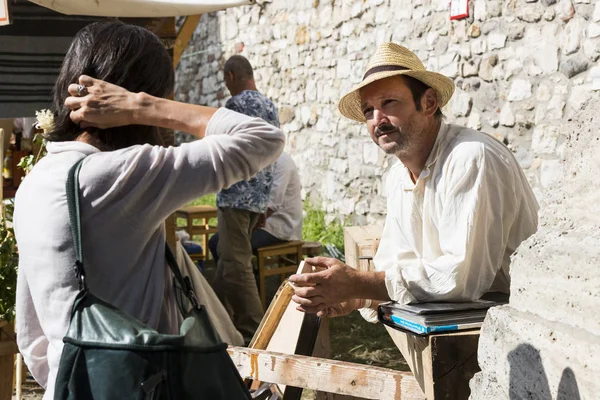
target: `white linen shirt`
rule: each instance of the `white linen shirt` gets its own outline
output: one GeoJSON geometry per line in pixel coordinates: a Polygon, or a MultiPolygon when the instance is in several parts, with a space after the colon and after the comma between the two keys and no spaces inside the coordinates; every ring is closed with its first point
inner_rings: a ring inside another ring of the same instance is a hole
{"type": "Polygon", "coordinates": [[[16,325],[18,346],[32,375],[46,390],[44,400],[53,399],[55,380],[63,346],[62,339],[68,328],[74,299],[79,291],[73,268],[75,257],[67,210],[66,185],[67,172],[74,163],[85,156],[79,179],[81,199],[82,241],[87,285],[92,293],[162,333],[177,333],[180,319],[173,299],[170,272],[166,266],[164,246],[165,240],[164,219],[180,207],[206,193],[213,193],[242,179],[247,179],[277,159],[284,145],[284,137],[280,130],[258,118],[253,118],[225,109],[219,109],[208,122],[204,139],[174,147],[141,145],[104,153],[89,144],[73,141],[48,143],[48,155],[40,160],[22,183],[16,195],[14,223],[19,252],[19,267],[16,302],[16,325]]]}
{"type": "MultiPolygon", "coordinates": [[[[379,247],[373,261],[376,271],[385,271],[385,283],[390,299],[403,304],[432,301],[466,301],[478,299],[487,292],[494,291],[509,293],[509,273],[510,257],[520,244],[537,230],[539,206],[527,180],[510,150],[497,140],[483,133],[459,126],[442,124],[434,146],[416,183],[412,181],[408,169],[399,162],[391,168],[386,181],[387,203],[387,215],[379,247]]],[[[376,313],[370,309],[362,309],[361,314],[369,321],[376,322],[376,313]]]]}
{"type": "Polygon", "coordinates": [[[300,240],[302,236],[302,230],[303,208],[301,197],[301,182],[297,167],[290,155],[283,152],[275,163],[273,171],[273,182],[268,207],[275,212],[266,220],[266,226],[262,229],[281,240],[300,240]]]}

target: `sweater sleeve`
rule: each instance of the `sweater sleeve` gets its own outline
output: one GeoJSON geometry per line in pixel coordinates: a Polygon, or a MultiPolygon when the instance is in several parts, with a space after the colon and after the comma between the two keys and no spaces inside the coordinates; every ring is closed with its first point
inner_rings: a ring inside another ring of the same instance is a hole
{"type": "Polygon", "coordinates": [[[47,350],[49,343],[40,325],[39,319],[37,315],[24,270],[20,270],[17,277],[19,289],[17,293],[16,302],[17,314],[19,317],[16,321],[17,343],[26,365],[34,378],[42,387],[46,388],[49,369],[47,354],[47,350]]]}
{"type": "Polygon", "coordinates": [[[217,111],[209,121],[204,139],[174,147],[165,147],[145,145],[133,147],[113,152],[103,152],[92,155],[85,160],[81,171],[80,180],[84,197],[89,196],[93,208],[99,209],[107,204],[125,215],[148,215],[154,221],[159,222],[183,205],[207,193],[214,193],[239,181],[248,179],[277,159],[284,146],[284,136],[279,129],[258,118],[253,118],[222,108],[217,111]]]}

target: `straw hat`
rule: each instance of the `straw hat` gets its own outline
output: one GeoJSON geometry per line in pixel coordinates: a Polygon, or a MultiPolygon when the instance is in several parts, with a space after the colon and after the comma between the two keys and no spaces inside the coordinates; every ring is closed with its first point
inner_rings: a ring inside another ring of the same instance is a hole
{"type": "Polygon", "coordinates": [[[420,60],[414,53],[402,46],[388,42],[379,46],[367,65],[367,72],[364,74],[362,82],[356,86],[348,93],[342,97],[339,103],[339,110],[344,116],[350,119],[361,122],[367,122],[361,109],[361,101],[359,93],[360,89],[375,81],[393,76],[404,75],[417,79],[435,90],[438,94],[439,107],[442,107],[449,101],[454,91],[454,83],[450,78],[438,73],[427,71],[420,60]]]}

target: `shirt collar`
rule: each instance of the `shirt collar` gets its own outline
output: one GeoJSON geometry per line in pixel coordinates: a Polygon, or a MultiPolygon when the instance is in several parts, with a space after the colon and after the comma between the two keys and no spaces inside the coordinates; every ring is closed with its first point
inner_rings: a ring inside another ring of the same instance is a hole
{"type": "Polygon", "coordinates": [[[100,152],[99,149],[87,143],[82,142],[78,141],[70,141],[56,142],[48,141],[46,146],[48,153],[53,154],[57,154],[65,152],[70,152],[74,151],[82,153],[87,156],[88,155],[100,152]]]}
{"type": "MultiPolygon", "coordinates": [[[[431,151],[425,164],[425,166],[420,175],[419,180],[427,178],[431,173],[431,168],[435,163],[438,159],[441,152],[445,147],[445,145],[448,139],[448,134],[449,126],[442,121],[435,141],[431,151]]],[[[404,175],[404,190],[411,191],[415,189],[416,184],[412,181],[410,171],[405,167],[406,172],[404,175]]]]}
{"type": "Polygon", "coordinates": [[[437,160],[441,152],[445,146],[444,145],[448,138],[448,125],[441,121],[439,130],[434,144],[426,162],[423,170],[419,178],[424,178],[430,175],[430,168],[437,160]]]}

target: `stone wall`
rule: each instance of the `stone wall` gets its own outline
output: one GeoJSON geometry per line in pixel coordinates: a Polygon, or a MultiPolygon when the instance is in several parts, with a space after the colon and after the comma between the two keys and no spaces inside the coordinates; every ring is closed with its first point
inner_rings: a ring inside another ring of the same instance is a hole
{"type": "Polygon", "coordinates": [[[444,109],[447,120],[482,130],[503,139],[515,153],[539,197],[558,178],[565,139],[559,126],[584,104],[593,91],[600,88],[600,67],[595,65],[600,55],[600,4],[590,0],[471,0],[469,19],[449,21],[449,0],[276,0],[259,5],[237,8],[203,16],[177,71],[177,100],[207,105],[223,105],[228,95],[222,79],[221,67],[227,58],[236,53],[246,56],[255,67],[257,86],[278,105],[282,127],[287,135],[287,148],[299,166],[304,190],[303,194],[326,210],[331,218],[339,217],[355,224],[371,223],[383,219],[386,201],[381,195],[383,178],[393,160],[382,153],[370,140],[364,126],[344,119],[336,109],[339,97],[360,80],[368,60],[377,45],[385,41],[394,41],[414,50],[428,68],[445,74],[455,80],[457,89],[452,101],[444,109]]]}
{"type": "Polygon", "coordinates": [[[539,231],[519,248],[511,266],[511,294],[510,305],[493,309],[485,322],[480,341],[478,357],[482,371],[471,381],[472,399],[552,399],[565,400],[596,399],[600,397],[600,362],[600,276],[598,272],[600,261],[600,160],[600,113],[600,94],[595,95],[584,111],[577,114],[566,124],[559,128],[558,134],[565,139],[564,158],[559,167],[559,178],[551,190],[546,191],[541,206],[539,231]]]}

